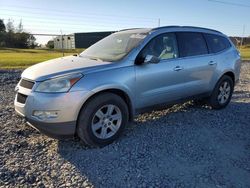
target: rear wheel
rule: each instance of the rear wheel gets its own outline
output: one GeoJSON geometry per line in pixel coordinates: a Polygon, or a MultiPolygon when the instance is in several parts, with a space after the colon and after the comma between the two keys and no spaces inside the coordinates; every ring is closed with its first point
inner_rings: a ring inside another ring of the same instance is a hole
{"type": "Polygon", "coordinates": [[[228,104],[230,102],[234,87],[234,83],[231,77],[224,75],[218,82],[215,87],[211,96],[209,99],[209,103],[212,108],[216,109],[220,109],[226,107],[228,104]]]}
{"type": "Polygon", "coordinates": [[[77,126],[77,133],[81,140],[85,143],[90,146],[104,146],[112,142],[118,138],[128,121],[128,117],[129,115],[127,106],[123,99],[117,95],[110,93],[103,93],[96,96],[92,99],[84,106],[79,115],[77,126]]]}

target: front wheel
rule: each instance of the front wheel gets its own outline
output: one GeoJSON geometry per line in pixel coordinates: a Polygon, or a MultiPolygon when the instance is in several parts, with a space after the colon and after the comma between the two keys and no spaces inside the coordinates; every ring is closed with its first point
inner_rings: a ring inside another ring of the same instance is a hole
{"type": "Polygon", "coordinates": [[[231,77],[224,75],[218,82],[216,85],[210,98],[209,101],[210,106],[214,109],[220,109],[226,107],[228,104],[230,102],[234,87],[234,83],[231,77]]]}
{"type": "Polygon", "coordinates": [[[81,140],[87,145],[96,147],[97,146],[101,147],[111,143],[118,138],[128,121],[128,115],[129,117],[128,109],[127,105],[121,97],[112,93],[103,93],[94,97],[84,106],[79,115],[77,126],[77,133],[81,140]]]}

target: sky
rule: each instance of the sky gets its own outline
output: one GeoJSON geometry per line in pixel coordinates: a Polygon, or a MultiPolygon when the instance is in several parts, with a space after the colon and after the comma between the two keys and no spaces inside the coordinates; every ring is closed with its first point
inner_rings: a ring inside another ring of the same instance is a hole
{"type": "MultiPolygon", "coordinates": [[[[24,30],[33,34],[69,34],[78,32],[111,31],[115,31],[128,28],[148,27],[152,27],[172,25],[182,25],[197,26],[215,29],[221,31],[226,34],[232,36],[250,36],[250,0],[159,0],[126,0],[122,1],[116,0],[30,0],[0,0],[0,19],[4,19],[5,24],[11,18],[16,26],[22,19],[24,30]]],[[[45,44],[53,36],[41,36],[35,35],[38,43],[45,44]]]]}

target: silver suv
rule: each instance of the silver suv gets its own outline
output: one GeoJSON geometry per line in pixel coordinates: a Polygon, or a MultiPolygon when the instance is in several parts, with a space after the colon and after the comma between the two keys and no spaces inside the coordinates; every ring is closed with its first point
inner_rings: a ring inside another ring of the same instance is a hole
{"type": "Polygon", "coordinates": [[[79,55],[60,58],[37,64],[25,70],[22,74],[21,79],[16,88],[15,109],[21,116],[25,117],[29,125],[52,137],[78,135],[82,141],[91,146],[103,146],[109,144],[119,136],[126,125],[135,115],[162,105],[171,104],[190,99],[203,99],[214,109],[224,108],[230,101],[235,83],[239,80],[240,68],[240,55],[228,37],[218,31],[203,28],[183,26],[169,26],[151,29],[132,29],[124,30],[114,33],[91,46],[79,55]]]}

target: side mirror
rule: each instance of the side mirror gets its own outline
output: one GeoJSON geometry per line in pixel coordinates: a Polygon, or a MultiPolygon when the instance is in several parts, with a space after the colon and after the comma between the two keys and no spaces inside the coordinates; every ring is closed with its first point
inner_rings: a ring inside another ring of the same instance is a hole
{"type": "Polygon", "coordinates": [[[147,55],[144,60],[145,65],[146,64],[151,63],[155,64],[159,63],[160,59],[160,58],[157,57],[152,55],[147,55]]]}

